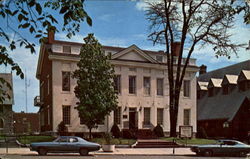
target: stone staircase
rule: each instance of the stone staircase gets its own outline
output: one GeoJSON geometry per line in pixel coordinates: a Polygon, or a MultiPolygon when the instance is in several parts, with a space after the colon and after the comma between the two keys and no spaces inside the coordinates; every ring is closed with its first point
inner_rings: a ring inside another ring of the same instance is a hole
{"type": "Polygon", "coordinates": [[[174,142],[166,141],[157,139],[153,139],[143,140],[139,139],[134,147],[135,148],[166,148],[181,147],[181,146],[174,142]]]}

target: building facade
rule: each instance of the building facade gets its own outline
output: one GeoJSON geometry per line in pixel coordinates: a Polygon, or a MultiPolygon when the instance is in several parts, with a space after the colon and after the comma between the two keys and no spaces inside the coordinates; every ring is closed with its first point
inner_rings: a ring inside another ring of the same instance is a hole
{"type": "Polygon", "coordinates": [[[7,85],[0,82],[0,86],[8,95],[8,96],[6,95],[4,100],[3,103],[0,103],[0,133],[3,134],[12,134],[13,132],[13,117],[12,106],[14,103],[13,86],[12,78],[12,74],[10,73],[0,73],[0,78],[5,80],[5,81],[9,83],[12,88],[11,90],[7,85]]]}
{"type": "Polygon", "coordinates": [[[197,99],[198,105],[197,103],[198,127],[200,137],[213,137],[236,138],[241,140],[245,140],[250,134],[250,68],[250,60],[248,60],[243,62],[233,65],[209,72],[201,71],[202,73],[198,78],[197,94],[198,100],[197,99]]]}
{"type": "MultiPolygon", "coordinates": [[[[116,77],[114,80],[115,85],[114,87],[118,94],[118,107],[116,111],[112,112],[98,128],[93,130],[95,132],[104,132],[109,131],[116,122],[121,129],[150,129],[158,124],[162,125],[164,132],[168,133],[170,129],[169,114],[169,99],[166,58],[163,52],[159,52],[143,50],[134,45],[126,48],[106,46],[103,46],[103,50],[107,55],[111,54],[111,62],[114,66],[116,77]]],[[[56,132],[58,124],[62,121],[66,124],[69,132],[88,132],[87,128],[79,119],[77,110],[75,108],[77,100],[74,93],[74,88],[76,85],[76,80],[71,78],[70,74],[77,68],[77,63],[79,60],[79,55],[82,44],[78,43],[55,40],[53,34],[49,34],[48,42],[41,45],[36,77],[40,80],[40,96],[35,98],[35,105],[40,106],[40,111],[41,131],[49,131],[56,132]]],[[[184,81],[181,93],[177,130],[183,125],[192,126],[194,134],[196,131],[196,79],[195,75],[198,70],[194,59],[190,59],[190,61],[184,81]]]]}
{"type": "Polygon", "coordinates": [[[22,111],[23,112],[14,112],[13,115],[13,132],[16,134],[38,134],[40,130],[40,126],[39,115],[38,113],[26,113],[22,111]]]}

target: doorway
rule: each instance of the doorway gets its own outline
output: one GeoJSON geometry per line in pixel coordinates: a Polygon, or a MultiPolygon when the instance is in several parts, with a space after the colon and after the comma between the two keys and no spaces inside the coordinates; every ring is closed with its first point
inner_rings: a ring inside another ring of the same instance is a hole
{"type": "Polygon", "coordinates": [[[138,127],[138,113],[136,112],[136,108],[129,108],[129,129],[137,129],[138,127]]]}

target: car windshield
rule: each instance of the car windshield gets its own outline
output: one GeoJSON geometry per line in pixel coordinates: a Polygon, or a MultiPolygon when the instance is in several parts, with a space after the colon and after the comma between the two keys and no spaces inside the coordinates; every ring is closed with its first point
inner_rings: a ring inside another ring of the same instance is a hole
{"type": "Polygon", "coordinates": [[[55,142],[67,142],[67,138],[65,137],[58,137],[58,138],[53,141],[55,142]]]}

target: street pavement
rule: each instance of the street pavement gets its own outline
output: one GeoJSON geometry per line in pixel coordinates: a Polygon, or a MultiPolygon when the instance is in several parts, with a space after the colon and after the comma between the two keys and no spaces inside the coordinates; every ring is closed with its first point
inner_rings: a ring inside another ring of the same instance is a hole
{"type": "MultiPolygon", "coordinates": [[[[114,152],[104,152],[101,150],[88,153],[91,155],[143,155],[147,156],[156,155],[179,155],[192,155],[196,154],[194,153],[190,150],[190,148],[149,148],[116,148],[114,152]]],[[[29,148],[7,148],[9,149],[4,148],[0,148],[0,155],[7,155],[5,154],[14,155],[37,155],[37,152],[32,151],[31,152],[29,148]]]]}

